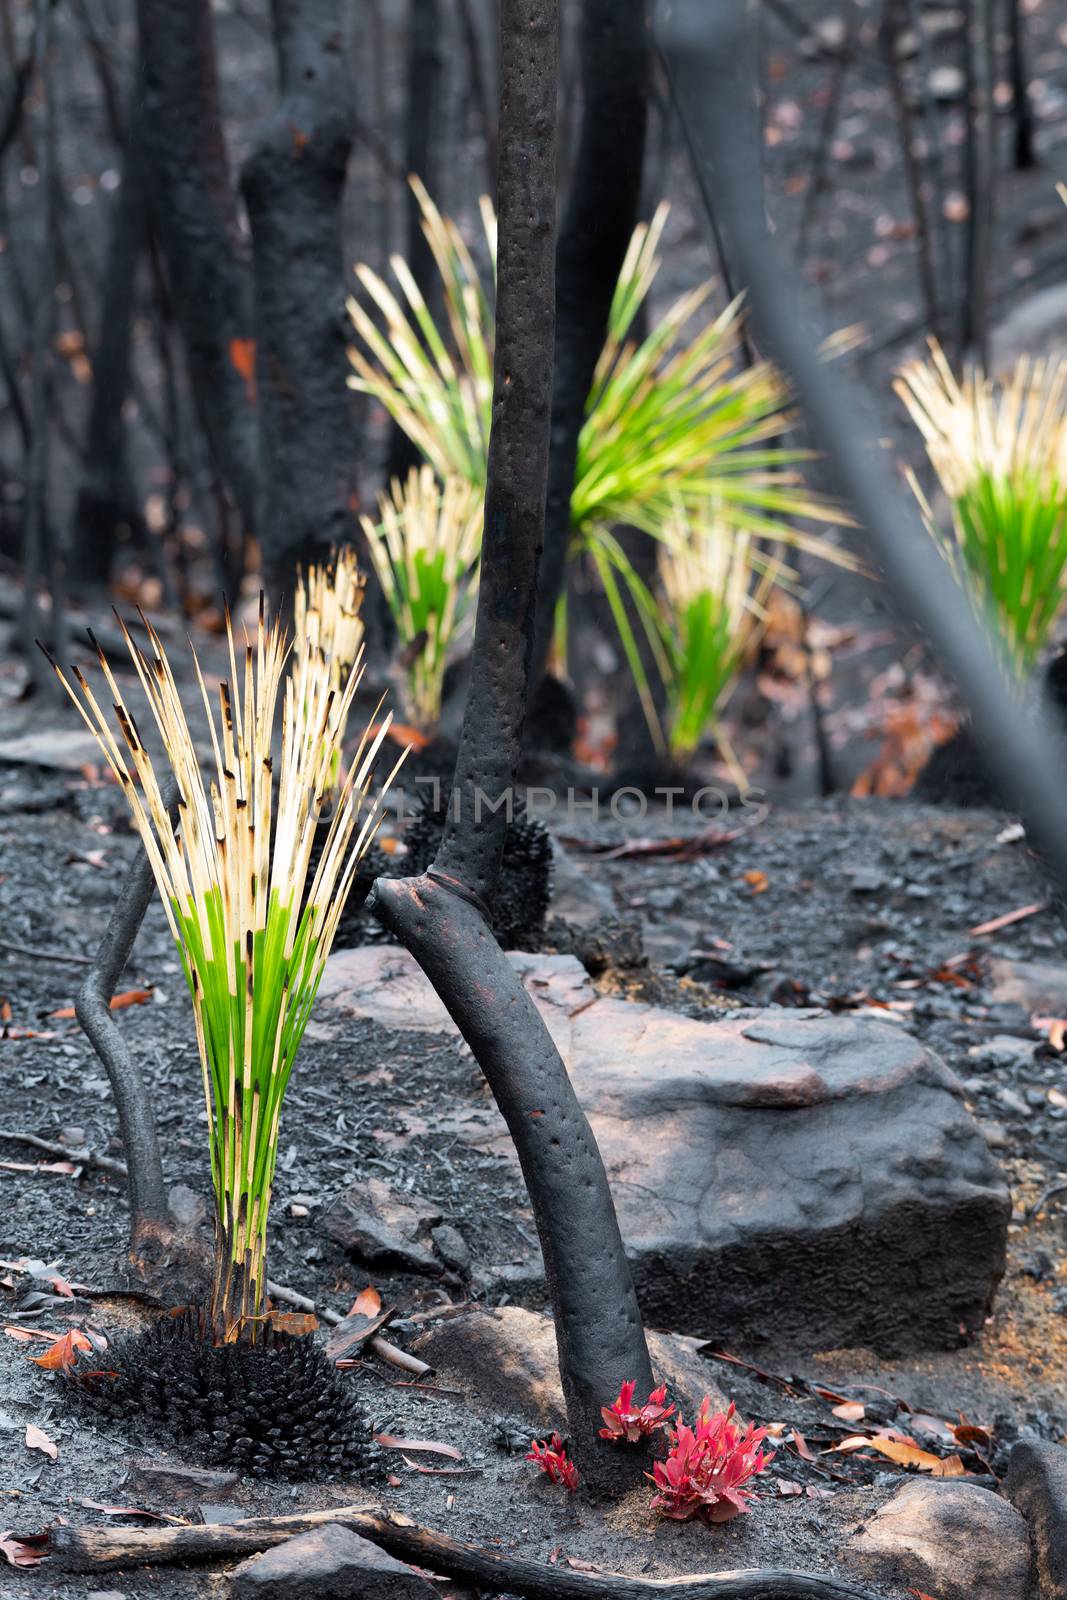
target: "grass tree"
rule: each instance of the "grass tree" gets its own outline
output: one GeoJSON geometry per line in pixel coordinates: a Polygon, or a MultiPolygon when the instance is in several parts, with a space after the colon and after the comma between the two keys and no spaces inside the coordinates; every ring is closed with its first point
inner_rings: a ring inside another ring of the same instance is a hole
{"type": "Polygon", "coordinates": [[[451,652],[468,631],[473,618],[482,535],[483,496],[471,483],[451,474],[439,485],[429,465],[411,471],[403,484],[394,479],[389,493],[379,495],[379,519],[361,519],[370,554],[396,628],[406,669],[409,711],[418,726],[432,726],[439,717],[445,672],[451,652]]]}
{"type": "MultiPolygon", "coordinates": [[[[697,510],[712,496],[722,501],[738,528],[849,560],[823,539],[793,528],[787,518],[841,521],[836,508],[805,486],[797,470],[810,453],[781,442],[794,424],[782,383],[768,363],[738,364],[742,309],[736,301],[714,318],[705,315],[712,287],[708,282],[676,298],[644,339],[633,332],[660,268],[660,244],[670,208],[665,204],[634,232],[614,291],[603,348],[593,378],[579,439],[570,515],[574,540],[587,543],[615,524],[627,523],[658,537],[678,503],[697,510]]],[[[381,321],[352,297],[348,307],[357,339],[348,352],[355,371],[349,385],[376,398],[413,441],[442,480],[457,477],[485,491],[492,406],[492,367],[496,330],[489,292],[458,229],[416,183],[427,237],[441,278],[448,328],[437,327],[402,257],[391,260],[397,291],[365,265],[356,273],[381,321]]],[[[481,201],[486,253],[495,270],[498,223],[487,200],[481,201]]]]}
{"type": "MultiPolygon", "coordinates": [[[[612,529],[627,524],[658,540],[668,535],[678,513],[700,519],[709,500],[721,504],[727,525],[749,549],[753,540],[796,545],[844,565],[854,565],[847,551],[796,526],[796,520],[839,522],[837,508],[807,487],[799,470],[809,453],[784,442],[794,423],[784,386],[768,362],[740,363],[741,303],[736,300],[715,317],[706,314],[712,286],[707,282],[675,299],[644,338],[634,332],[659,271],[661,242],[669,210],[665,204],[633,232],[611,297],[606,334],[592,378],[578,435],[569,507],[570,553],[586,555],[600,580],[655,743],[662,744],[649,674],[634,624],[647,611],[645,586],[612,529]]],[[[446,326],[438,327],[402,258],[392,259],[395,289],[365,265],[356,271],[372,309],[351,298],[348,307],[357,339],[348,353],[355,370],[349,384],[376,398],[419,449],[444,484],[461,479],[480,495],[486,482],[492,399],[491,376],[496,330],[488,289],[461,235],[416,182],[427,239],[440,275],[446,326]]],[[[487,200],[481,203],[486,256],[496,270],[497,223],[487,200]]]]}
{"type": "Polygon", "coordinates": [[[928,360],[909,363],[901,372],[894,387],[925,441],[928,455],[950,509],[951,529],[941,530],[915,478],[911,478],[928,525],[953,573],[1000,639],[1016,674],[1025,680],[1049,642],[1067,604],[1067,362],[1020,359],[1011,381],[1001,386],[974,366],[958,380],[941,348],[933,342],[928,360]]]}
{"type": "Polygon", "coordinates": [[[216,1252],[210,1311],[217,1336],[228,1341],[253,1328],[265,1305],[267,1224],[284,1095],[349,888],[380,817],[370,797],[372,768],[390,719],[362,738],[337,788],[327,841],[308,883],[316,829],[339,762],[344,729],[361,674],[361,648],[340,675],[305,626],[291,659],[281,627],[267,624],[261,609],[256,635],[239,654],[228,619],[229,677],[220,681],[215,705],[194,653],[195,674],[210,736],[212,759],[204,772],[178,684],[160,639],[149,624],[147,653],[126,633],[131,660],[164,753],[162,761],[151,754],[110,662],[99,652],[100,668],[116,713],[117,735],[85,674],[57,672],[96,739],[130,809],[153,873],[191,994],[210,1135],[210,1161],[215,1204],[216,1252]],[[177,821],[173,823],[163,789],[168,771],[178,786],[177,821]],[[280,702],[281,754],[275,771],[271,745],[280,702]]]}
{"type": "Polygon", "coordinates": [[[731,529],[714,507],[696,519],[679,512],[668,524],[658,553],[662,598],[655,612],[662,643],[661,657],[668,702],[667,748],[678,761],[690,758],[709,729],[724,743],[718,720],[744,664],[757,644],[765,622],[765,604],[782,570],[777,560],[759,561],[751,534],[731,529]]]}

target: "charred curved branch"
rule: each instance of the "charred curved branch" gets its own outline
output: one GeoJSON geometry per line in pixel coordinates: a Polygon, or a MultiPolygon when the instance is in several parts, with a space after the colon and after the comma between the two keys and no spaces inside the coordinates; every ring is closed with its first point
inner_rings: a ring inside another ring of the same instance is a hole
{"type": "Polygon", "coordinates": [[[615,1395],[621,1382],[632,1378],[643,1395],[651,1391],[653,1379],[637,1301],[601,1156],[551,1035],[480,911],[430,870],[432,875],[413,879],[382,879],[374,889],[376,914],[418,961],[475,1055],[512,1135],[534,1211],[554,1314],[561,1375],[573,1445],[587,1476],[610,1477],[645,1465],[638,1455],[599,1442],[600,1408],[615,1395]]]}
{"type": "Polygon", "coordinates": [[[253,236],[255,321],[259,336],[255,356],[255,391],[259,422],[259,491],[257,530],[275,594],[291,592],[296,563],[324,556],[334,544],[362,542],[354,507],[356,453],[348,395],[340,205],[355,125],[351,80],[344,45],[345,0],[273,0],[272,8],[281,90],[279,102],[244,166],[241,180],[253,236]]]}
{"type": "MultiPolygon", "coordinates": [[[[106,1070],[115,1102],[125,1154],[131,1216],[131,1239],[135,1246],[145,1229],[168,1227],[170,1221],[154,1109],[145,1079],[109,1006],[156,887],[151,865],[142,846],[129,871],[115,907],[76,1000],[76,1016],[106,1070]]],[[[177,792],[174,783],[165,796],[172,819],[177,816],[177,792]]]]}
{"type": "Polygon", "coordinates": [[[571,1429],[588,1485],[595,1488],[641,1468],[637,1453],[612,1452],[598,1441],[599,1409],[627,1378],[647,1393],[652,1381],[647,1347],[604,1168],[593,1137],[547,1029],[491,933],[483,907],[498,874],[526,709],[547,470],[554,300],[555,149],[558,13],[556,0],[503,0],[497,337],[482,563],[472,667],[448,823],[436,860],[421,879],[377,881],[369,905],[415,956],[473,1050],[514,1138],[535,1213],[554,1310],[561,1375],[571,1429]]]}
{"type": "Polygon", "coordinates": [[[574,487],[579,436],[598,359],[603,348],[615,286],[638,217],[646,137],[650,46],[646,0],[584,0],[581,28],[581,71],[584,106],[579,144],[557,250],[555,363],[545,537],[539,583],[532,682],[535,691],[541,679],[550,647],[555,610],[562,589],[571,531],[570,507],[574,487]]]}
{"type": "Polygon", "coordinates": [[[231,1558],[255,1553],[328,1523],[340,1523],[399,1558],[492,1592],[510,1592],[531,1600],[875,1600],[869,1592],[837,1579],[775,1569],[724,1572],[658,1580],[611,1574],[589,1574],[469,1545],[375,1506],[353,1506],[279,1517],[248,1518],[231,1524],[140,1529],[52,1527],[49,1534],[53,1563],[64,1571],[97,1572],[141,1564],[231,1558]]]}
{"type": "Polygon", "coordinates": [[[976,735],[1000,786],[1017,805],[1031,839],[1063,888],[1067,886],[1067,799],[1062,781],[1067,759],[1063,736],[1040,705],[1024,714],[989,639],[924,528],[913,501],[896,480],[861,397],[836,368],[819,359],[821,333],[796,279],[767,230],[761,206],[755,202],[760,155],[752,61],[752,16],[744,0],[675,0],[658,34],[706,205],[714,198],[716,215],[741,271],[760,348],[781,367],[791,381],[810,436],[869,543],[901,607],[926,633],[970,709],[976,735]]]}
{"type": "Polygon", "coordinates": [[[251,300],[248,269],[238,253],[236,205],[228,168],[219,101],[210,0],[136,0],[143,82],[143,141],[149,173],[153,223],[164,255],[176,320],[183,336],[195,400],[213,455],[247,527],[254,527],[256,511],[255,433],[246,380],[242,373],[252,349],[251,300]]]}

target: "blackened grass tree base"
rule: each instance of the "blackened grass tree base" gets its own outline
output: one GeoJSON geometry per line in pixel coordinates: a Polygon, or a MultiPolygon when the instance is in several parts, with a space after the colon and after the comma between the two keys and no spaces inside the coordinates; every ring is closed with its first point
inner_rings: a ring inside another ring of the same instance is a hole
{"type": "Polygon", "coordinates": [[[186,1445],[199,1459],[235,1469],[250,1476],[295,1479],[347,1476],[365,1467],[375,1453],[354,1396],[352,1380],[343,1376],[311,1336],[293,1337],[264,1326],[254,1345],[246,1341],[223,1343],[216,1336],[202,1312],[188,1308],[162,1318],[142,1334],[120,1336],[104,1351],[85,1354],[65,1381],[93,1409],[155,1439],[186,1445]]]}
{"type": "MultiPolygon", "coordinates": [[[[504,950],[538,951],[543,947],[546,918],[551,900],[553,859],[551,838],[545,826],[537,818],[515,813],[507,827],[499,874],[487,907],[495,936],[504,950]]],[[[436,811],[428,794],[404,831],[406,875],[420,875],[432,864],[444,836],[447,806],[436,811]]]]}
{"type": "Polygon", "coordinates": [[[538,1228],[552,1304],[572,1445],[586,1488],[599,1492],[634,1480],[644,1465],[640,1452],[615,1450],[599,1440],[600,1410],[629,1378],[643,1395],[652,1388],[652,1372],[631,1276],[601,1156],[552,1038],[490,930],[486,907],[497,879],[508,825],[504,809],[486,810],[514,785],[527,702],[547,477],[553,352],[558,48],[558,0],[503,0],[501,11],[501,115],[498,178],[499,229],[496,352],[481,575],[471,675],[446,831],[435,860],[421,878],[380,880],[372,893],[372,909],[421,965],[480,1063],[515,1142],[538,1228]]]}

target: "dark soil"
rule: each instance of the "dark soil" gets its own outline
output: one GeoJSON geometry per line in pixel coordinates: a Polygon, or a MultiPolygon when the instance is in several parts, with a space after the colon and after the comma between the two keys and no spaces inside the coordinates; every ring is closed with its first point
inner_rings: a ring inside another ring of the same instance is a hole
{"type": "MultiPolygon", "coordinates": [[[[683,813],[560,827],[573,844],[558,858],[555,938],[583,952],[601,987],[699,1011],[755,1003],[872,1007],[931,1043],[964,1078],[977,1116],[1010,1175],[1015,1202],[1009,1274],[984,1338],[973,1349],[891,1363],[864,1353],[778,1350],[728,1351],[757,1370],[713,1359],[708,1378],[735,1398],[743,1414],[775,1425],[779,1449],[766,1502],[726,1530],[654,1527],[643,1491],[605,1517],[531,1479],[532,1468],[499,1447],[495,1413],[478,1406],[476,1372],[461,1395],[405,1385],[403,1375],[376,1361],[349,1374],[375,1431],[454,1444],[463,1463],[408,1454],[434,1476],[399,1463],[388,1482],[241,1486],[240,1504],[258,1512],[381,1496],[424,1522],[480,1538],[492,1527],[526,1552],[669,1572],[773,1562],[820,1568],[846,1533],[902,1476],[868,1453],[829,1467],[818,1456],[844,1429],[812,1382],[916,1431],[911,1414],[991,1425],[994,1439],[965,1465],[989,1484],[1018,1432],[1059,1439],[1067,1433],[1067,1276],[1060,1195],[1026,1210],[1066,1177],[1060,1061],[1023,1009],[990,999],[990,957],[1064,961],[1067,933],[1051,911],[1038,911],[987,936],[970,931],[1004,913],[1048,900],[1048,886],[1022,841],[1001,841],[1010,819],[992,812],[960,814],[891,801],[849,801],[778,810],[707,855],[603,857],[578,843],[634,848],[694,835],[702,825],[683,813]],[[773,1494],[779,1478],[802,1492],[773,1494]]],[[[360,1267],[326,1233],[322,1219],[348,1184],[373,1175],[430,1207],[462,1234],[475,1267],[529,1247],[534,1228],[514,1169],[472,1149],[455,1134],[455,1119],[487,1096],[473,1063],[456,1041],[350,1021],[340,1041],[308,1034],[287,1103],[272,1216],[271,1277],[341,1313],[369,1279],[402,1314],[392,1336],[403,1345],[420,1317],[471,1295],[469,1279],[446,1269],[433,1278],[360,1267]]],[[[8,999],[3,1127],[119,1153],[106,1078],[73,1020],[54,1014],[70,1007],[81,969],[22,951],[81,956],[107,913],[133,847],[113,786],[8,766],[1,785],[0,990],[8,999]]],[[[53,1263],[78,1290],[73,1303],[8,1267],[2,1309],[7,1324],[61,1331],[70,1322],[112,1332],[144,1323],[146,1308],[116,1293],[128,1219],[122,1181],[99,1171],[70,1174],[0,1168],[5,1221],[0,1224],[0,1260],[53,1263]]],[[[85,1501],[122,1506],[133,1430],[84,1418],[27,1358],[38,1346],[0,1339],[7,1523],[28,1534],[54,1518],[107,1520],[85,1501]],[[22,1446],[25,1423],[39,1424],[60,1448],[55,1464],[22,1446]]],[[[188,1002],[161,912],[153,905],[122,988],[153,988],[152,1001],[128,1007],[121,1023],[152,1078],[170,1179],[205,1192],[204,1111],[188,1002]]],[[[208,1574],[122,1574],[117,1586],[129,1596],[213,1593],[208,1574]]],[[[82,1595],[97,1584],[51,1576],[8,1573],[11,1593],[82,1595]]],[[[0,1140],[0,1160],[46,1160],[16,1140],[0,1140]]]]}

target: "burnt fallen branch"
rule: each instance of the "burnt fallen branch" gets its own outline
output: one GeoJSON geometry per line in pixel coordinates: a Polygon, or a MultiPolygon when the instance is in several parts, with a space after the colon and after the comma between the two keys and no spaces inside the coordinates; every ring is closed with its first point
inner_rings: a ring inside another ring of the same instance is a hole
{"type": "Polygon", "coordinates": [[[50,1534],[52,1563],[64,1571],[93,1573],[129,1566],[198,1560],[222,1560],[252,1554],[329,1523],[340,1523],[399,1558],[496,1593],[510,1592],[531,1600],[875,1600],[869,1592],[837,1579],[775,1569],[725,1572],[658,1580],[611,1574],[591,1574],[469,1545],[376,1506],[357,1505],[289,1516],[251,1518],[228,1524],[140,1529],[52,1527],[50,1534]]]}

